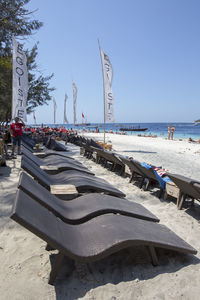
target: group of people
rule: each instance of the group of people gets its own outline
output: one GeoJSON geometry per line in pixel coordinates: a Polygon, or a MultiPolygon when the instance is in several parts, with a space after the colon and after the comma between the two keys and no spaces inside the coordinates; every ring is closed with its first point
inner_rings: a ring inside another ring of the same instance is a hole
{"type": "Polygon", "coordinates": [[[71,128],[72,129],[66,129],[62,126],[59,128],[51,128],[47,126],[45,128],[42,124],[42,127],[38,128],[31,127],[29,126],[25,126],[23,120],[17,117],[13,119],[10,125],[5,125],[0,127],[0,165],[5,165],[5,160],[11,158],[16,158],[16,154],[21,155],[21,145],[22,133],[23,131],[32,136],[33,140],[37,143],[41,142],[40,141],[39,137],[48,135],[54,136],[54,135],[58,137],[66,133],[72,134],[76,134],[77,132],[71,128]],[[8,144],[10,144],[10,142],[12,146],[11,151],[11,153],[8,152],[8,144]]]}
{"type": "Polygon", "coordinates": [[[175,129],[175,125],[172,126],[172,128],[170,124],[168,127],[168,137],[169,141],[171,138],[173,140],[175,129]]]}

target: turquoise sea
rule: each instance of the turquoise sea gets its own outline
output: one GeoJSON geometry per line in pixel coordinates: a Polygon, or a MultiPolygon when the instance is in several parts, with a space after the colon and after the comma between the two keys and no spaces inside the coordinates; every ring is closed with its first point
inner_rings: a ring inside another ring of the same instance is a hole
{"type": "MultiPolygon", "coordinates": [[[[199,124],[195,126],[194,123],[117,123],[113,124],[106,124],[106,131],[113,130],[113,132],[118,131],[120,127],[134,127],[138,128],[140,125],[140,128],[148,128],[148,130],[144,132],[127,132],[128,135],[136,135],[140,134],[144,135],[150,135],[148,134],[156,135],[159,137],[164,137],[164,138],[168,136],[168,125],[170,124],[172,127],[174,124],[176,129],[174,135],[174,139],[186,139],[191,138],[195,140],[196,140],[200,139],[200,122],[199,124]]],[[[56,127],[64,126],[67,129],[73,128],[78,129],[82,129],[83,127],[88,130],[95,130],[95,126],[98,126],[100,132],[104,132],[104,125],[101,123],[92,123],[89,127],[87,126],[74,126],[74,124],[45,124],[45,126],[56,127]]]]}

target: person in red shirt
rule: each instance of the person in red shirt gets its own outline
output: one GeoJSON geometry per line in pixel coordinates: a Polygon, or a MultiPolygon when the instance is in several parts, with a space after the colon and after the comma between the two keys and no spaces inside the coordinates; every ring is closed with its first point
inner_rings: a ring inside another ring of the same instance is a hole
{"type": "Polygon", "coordinates": [[[24,123],[20,118],[16,117],[15,119],[15,123],[12,123],[10,126],[10,131],[12,139],[12,156],[14,156],[15,151],[15,147],[17,143],[18,145],[18,155],[21,155],[21,141],[22,131],[22,127],[26,125],[24,123]]]}

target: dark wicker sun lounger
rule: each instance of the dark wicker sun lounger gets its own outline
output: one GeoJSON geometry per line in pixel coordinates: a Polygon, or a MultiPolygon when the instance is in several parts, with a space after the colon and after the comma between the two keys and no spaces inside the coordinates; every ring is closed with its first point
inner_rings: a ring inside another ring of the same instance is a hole
{"type": "Polygon", "coordinates": [[[41,149],[37,150],[33,148],[32,148],[27,144],[23,141],[22,142],[22,154],[23,152],[23,148],[25,151],[26,149],[30,152],[36,155],[41,158],[44,158],[51,155],[57,155],[63,157],[65,157],[73,159],[70,155],[69,157],[69,151],[61,151],[49,150],[49,149],[44,147],[41,149]],[[25,146],[25,149],[24,148],[25,146]]]}
{"type": "Polygon", "coordinates": [[[32,139],[26,134],[23,133],[22,136],[22,142],[26,143],[28,146],[32,148],[35,147],[36,142],[32,139]]]}
{"type": "Polygon", "coordinates": [[[64,147],[66,146],[57,141],[54,140],[56,139],[50,138],[50,140],[48,144],[47,143],[47,148],[52,149],[50,150],[61,151],[67,151],[66,147],[64,147]]]}
{"type": "MultiPolygon", "coordinates": [[[[46,143],[47,148],[52,149],[50,150],[61,151],[67,151],[66,147],[62,144],[56,141],[55,140],[54,138],[50,137],[49,137],[46,142],[45,145],[46,143]]],[[[22,137],[22,141],[28,145],[29,145],[29,147],[33,148],[35,146],[36,142],[28,136],[25,134],[23,134],[22,137]]]]}
{"type": "Polygon", "coordinates": [[[65,256],[75,261],[85,263],[99,260],[123,249],[136,246],[147,247],[152,257],[153,264],[158,264],[155,248],[163,248],[184,253],[197,254],[196,250],[171,231],[166,227],[155,222],[151,222],[135,218],[119,215],[107,214],[96,217],[82,224],[76,225],[67,224],[48,210],[35,200],[29,197],[20,197],[18,192],[13,208],[11,218],[45,241],[51,247],[59,251],[53,267],[50,274],[49,283],[53,283],[60,269],[63,264],[63,260],[65,256]]]}
{"type": "Polygon", "coordinates": [[[23,154],[27,156],[31,159],[31,157],[33,161],[39,165],[40,164],[49,164],[53,162],[51,161],[54,161],[59,162],[57,163],[68,161],[66,160],[74,161],[72,162],[80,165],[82,164],[76,161],[71,157],[66,155],[64,156],[60,156],[56,154],[52,153],[51,157],[42,158],[35,158],[34,152],[31,151],[27,148],[23,146],[22,149],[23,154]]]}
{"type": "MultiPolygon", "coordinates": [[[[95,176],[74,170],[63,171],[63,172],[58,174],[52,175],[46,173],[36,165],[25,157],[22,156],[21,167],[27,172],[43,186],[47,189],[51,191],[52,186],[59,185],[72,185],[76,188],[79,193],[94,192],[98,192],[107,194],[112,195],[118,197],[125,197],[125,194],[104,180],[95,176]]],[[[64,198],[64,195],[60,196],[64,198]]]]}
{"type": "Polygon", "coordinates": [[[169,173],[167,173],[168,177],[174,182],[179,189],[180,190],[178,199],[177,200],[177,205],[178,209],[182,209],[182,208],[187,197],[191,198],[194,202],[195,199],[199,201],[200,201],[200,181],[195,180],[181,175],[169,173]]]}
{"type": "Polygon", "coordinates": [[[23,154],[31,160],[38,166],[46,170],[53,171],[54,173],[58,173],[67,170],[77,170],[81,172],[84,172],[93,175],[95,174],[93,173],[87,169],[87,168],[77,161],[68,158],[62,157],[58,157],[56,154],[55,156],[53,155],[49,157],[42,159],[41,159],[37,157],[27,150],[23,149],[23,154]]]}
{"type": "Polygon", "coordinates": [[[23,172],[21,172],[18,188],[24,192],[19,192],[21,197],[26,197],[25,193],[37,201],[51,211],[65,222],[73,224],[77,224],[82,223],[90,219],[102,214],[111,213],[117,213],[150,221],[159,222],[158,218],[140,204],[126,200],[123,198],[119,198],[111,196],[94,193],[85,195],[79,197],[74,200],[68,201],[64,201],[59,199],[53,195],[46,189],[39,184],[29,176],[23,172]]]}

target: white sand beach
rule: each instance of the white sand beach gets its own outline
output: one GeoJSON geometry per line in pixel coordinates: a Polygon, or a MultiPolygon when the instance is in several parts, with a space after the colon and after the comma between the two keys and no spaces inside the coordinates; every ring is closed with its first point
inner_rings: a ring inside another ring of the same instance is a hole
{"type": "MultiPolygon", "coordinates": [[[[45,251],[46,243],[24,228],[9,218],[16,193],[20,171],[20,156],[15,160],[7,160],[7,167],[0,167],[0,282],[0,300],[10,299],[17,300],[62,300],[66,299],[73,300],[77,299],[98,300],[131,300],[135,299],[146,300],[177,300],[181,299],[188,300],[199,300],[200,291],[200,203],[195,200],[195,206],[177,210],[175,199],[171,198],[164,200],[158,198],[154,190],[146,191],[140,190],[136,184],[128,183],[129,179],[118,175],[80,155],[80,147],[69,144],[70,149],[74,150],[74,158],[80,161],[99,177],[103,178],[125,193],[130,201],[134,201],[143,205],[160,219],[160,223],[168,227],[198,251],[197,255],[186,255],[169,252],[163,252],[159,260],[160,265],[156,267],[152,266],[149,257],[139,248],[126,250],[89,265],[78,265],[74,271],[66,276],[67,266],[63,266],[62,270],[59,274],[54,286],[48,285],[48,278],[51,267],[49,257],[52,252],[45,251]]],[[[188,141],[168,140],[161,138],[152,138],[133,136],[126,136],[111,134],[106,134],[106,141],[111,142],[114,150],[121,154],[130,156],[140,161],[164,167],[173,173],[181,174],[195,179],[200,180],[200,144],[190,143],[188,141]]],[[[84,133],[84,136],[103,140],[103,134],[84,133]]]]}

